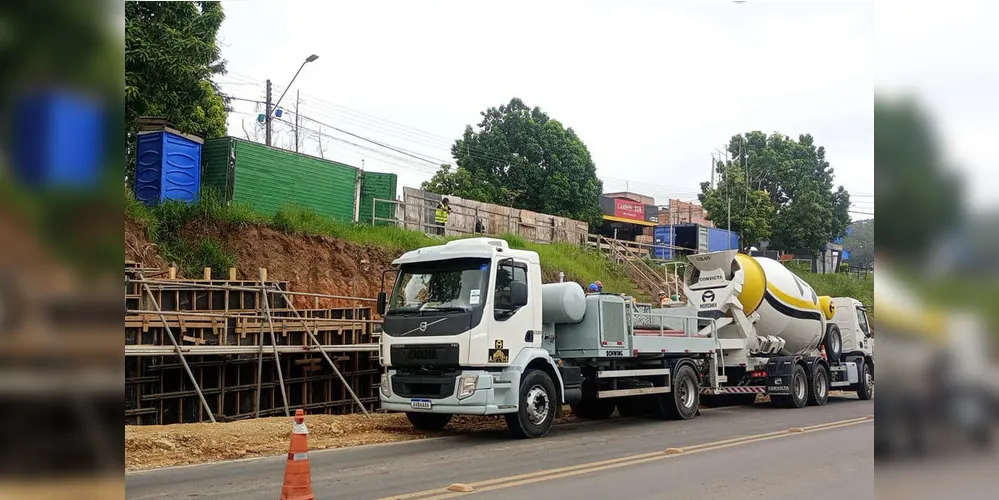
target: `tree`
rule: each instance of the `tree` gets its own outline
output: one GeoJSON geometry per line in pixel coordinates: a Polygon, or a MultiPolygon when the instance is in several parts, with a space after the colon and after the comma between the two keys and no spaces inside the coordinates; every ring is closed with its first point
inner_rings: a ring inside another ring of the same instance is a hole
{"type": "Polygon", "coordinates": [[[875,151],[875,197],[879,213],[890,222],[881,225],[877,235],[878,248],[902,259],[923,257],[930,251],[934,242],[962,219],[962,185],[958,177],[946,167],[936,135],[927,116],[915,101],[907,99],[890,101],[878,97],[875,101],[875,151]]]}
{"type": "Polygon", "coordinates": [[[729,228],[729,196],[731,193],[731,230],[739,234],[742,245],[747,248],[761,241],[769,239],[772,233],[772,221],[775,215],[774,207],[767,192],[757,189],[750,189],[746,181],[745,171],[737,164],[729,164],[722,169],[719,184],[715,189],[710,189],[710,182],[701,183],[702,192],[699,196],[699,200],[718,228],[729,228]]]}
{"type": "Polygon", "coordinates": [[[843,248],[850,253],[849,263],[856,266],[867,267],[874,262],[874,246],[875,244],[874,219],[853,222],[848,229],[848,233],[843,240],[843,248]]]}
{"type": "Polygon", "coordinates": [[[603,184],[596,176],[596,169],[586,146],[571,128],[567,129],[536,107],[531,109],[518,98],[513,98],[508,104],[482,111],[483,120],[475,131],[470,125],[451,148],[458,167],[452,171],[449,166],[443,166],[423,188],[428,191],[581,220],[594,225],[599,224],[602,216],[598,200],[603,184]]]}
{"type": "MultiPolygon", "coordinates": [[[[200,2],[125,2],[125,102],[126,148],[130,152],[138,126],[137,118],[141,116],[163,116],[183,133],[192,133],[207,139],[226,135],[227,102],[211,79],[213,75],[226,73],[216,37],[224,19],[221,2],[200,2]]],[[[129,168],[134,169],[134,162],[129,158],[129,168]]]]}
{"type": "MultiPolygon", "coordinates": [[[[754,221],[753,213],[767,213],[753,202],[753,188],[767,194],[772,210],[770,248],[787,250],[804,249],[818,252],[827,243],[843,235],[849,222],[849,194],[841,187],[834,189],[833,171],[825,157],[825,148],[816,146],[811,135],[801,135],[797,141],[777,133],[767,136],[756,130],[747,134],[732,136],[727,150],[733,159],[716,167],[723,181],[713,189],[706,183],[702,184],[702,202],[718,196],[726,201],[724,211],[718,206],[707,208],[711,221],[725,220],[728,200],[731,196],[733,224],[738,217],[754,221]],[[732,170],[742,177],[742,189],[735,188],[726,193],[725,174],[733,165],[738,166],[739,170],[732,170]]],[[[744,241],[747,245],[755,242],[747,237],[744,241]]]]}

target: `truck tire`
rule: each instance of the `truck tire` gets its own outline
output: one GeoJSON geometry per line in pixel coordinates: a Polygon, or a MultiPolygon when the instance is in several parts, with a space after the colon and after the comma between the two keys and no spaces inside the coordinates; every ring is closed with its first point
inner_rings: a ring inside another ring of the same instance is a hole
{"type": "Polygon", "coordinates": [[[545,436],[550,430],[554,422],[558,403],[556,390],[550,376],[542,370],[534,369],[528,369],[523,374],[520,385],[518,411],[504,415],[509,430],[516,438],[536,438],[545,436]]]}
{"type": "Polygon", "coordinates": [[[451,420],[454,415],[448,414],[410,412],[406,412],[407,418],[415,429],[426,431],[438,431],[444,428],[451,420]]]}
{"type": "Polygon", "coordinates": [[[699,379],[695,370],[688,364],[684,364],[675,369],[672,379],[672,387],[670,393],[657,394],[652,401],[653,414],[658,418],[662,418],[674,420],[685,420],[693,418],[697,413],[699,405],[700,389],[699,379]]]}
{"type": "Polygon", "coordinates": [[[857,395],[859,400],[869,400],[873,398],[874,394],[874,375],[873,368],[866,359],[859,363],[858,370],[858,376],[857,395]]]}
{"type": "Polygon", "coordinates": [[[841,334],[838,325],[832,323],[828,325],[824,341],[824,344],[827,356],[830,361],[837,362],[841,360],[843,346],[841,334]]]}
{"type": "Polygon", "coordinates": [[[579,402],[569,405],[574,415],[580,418],[588,420],[602,420],[610,418],[613,414],[615,409],[615,405],[613,401],[609,399],[597,399],[596,388],[590,388],[584,387],[583,392],[583,396],[579,402]]]}
{"type": "Polygon", "coordinates": [[[771,400],[775,406],[785,408],[801,408],[805,406],[807,402],[808,388],[809,386],[805,368],[800,364],[795,364],[792,369],[790,388],[791,395],[779,395],[771,396],[771,400]]]}
{"type": "Polygon", "coordinates": [[[825,365],[821,363],[817,363],[814,368],[810,381],[807,404],[811,406],[823,406],[828,402],[830,385],[829,384],[829,372],[825,365]]]}

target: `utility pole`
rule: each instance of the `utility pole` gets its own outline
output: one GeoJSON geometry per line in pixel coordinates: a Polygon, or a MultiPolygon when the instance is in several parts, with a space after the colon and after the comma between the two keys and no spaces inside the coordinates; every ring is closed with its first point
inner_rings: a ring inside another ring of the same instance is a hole
{"type": "Polygon", "coordinates": [[[270,146],[272,138],[272,121],[271,117],[272,105],[272,88],[271,79],[266,79],[266,91],[265,114],[265,145],[270,146]]]}
{"type": "Polygon", "coordinates": [[[295,121],[294,135],[295,141],[295,152],[298,153],[299,151],[299,132],[300,120],[299,116],[300,96],[300,91],[296,89],[295,121]]]}

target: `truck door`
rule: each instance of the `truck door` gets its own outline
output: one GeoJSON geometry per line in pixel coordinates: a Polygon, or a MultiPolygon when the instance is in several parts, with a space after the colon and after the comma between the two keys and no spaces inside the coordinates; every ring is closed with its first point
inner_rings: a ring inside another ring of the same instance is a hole
{"type": "Polygon", "coordinates": [[[539,291],[530,287],[528,276],[529,263],[510,258],[500,261],[496,271],[494,295],[493,319],[497,328],[490,328],[488,344],[488,362],[506,364],[514,358],[526,344],[533,344],[541,340],[539,331],[536,340],[533,330],[534,321],[533,300],[531,296],[539,291]],[[505,306],[509,303],[510,285],[514,280],[528,284],[528,305],[514,309],[505,306]]]}
{"type": "Polygon", "coordinates": [[[871,342],[871,333],[865,309],[861,307],[857,307],[856,312],[858,323],[859,335],[858,335],[862,348],[869,349],[871,342]]]}

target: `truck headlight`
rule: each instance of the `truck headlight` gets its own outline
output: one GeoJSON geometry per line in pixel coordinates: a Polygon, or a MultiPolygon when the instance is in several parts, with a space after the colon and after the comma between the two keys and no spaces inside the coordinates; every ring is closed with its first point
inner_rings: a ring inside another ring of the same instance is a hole
{"type": "Polygon", "coordinates": [[[475,393],[476,389],[478,376],[464,376],[459,379],[457,399],[461,400],[470,397],[475,393]]]}
{"type": "Polygon", "coordinates": [[[380,391],[383,396],[387,398],[391,397],[392,393],[388,375],[384,373],[381,376],[380,387],[380,391]]]}

